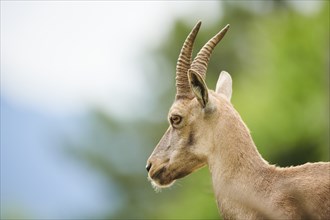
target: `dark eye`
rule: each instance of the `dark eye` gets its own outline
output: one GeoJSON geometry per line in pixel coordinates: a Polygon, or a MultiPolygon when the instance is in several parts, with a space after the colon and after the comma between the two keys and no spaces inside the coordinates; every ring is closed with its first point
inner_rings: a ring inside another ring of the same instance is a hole
{"type": "Polygon", "coordinates": [[[178,115],[175,115],[171,116],[170,120],[172,125],[179,125],[182,120],[182,117],[178,115]]]}

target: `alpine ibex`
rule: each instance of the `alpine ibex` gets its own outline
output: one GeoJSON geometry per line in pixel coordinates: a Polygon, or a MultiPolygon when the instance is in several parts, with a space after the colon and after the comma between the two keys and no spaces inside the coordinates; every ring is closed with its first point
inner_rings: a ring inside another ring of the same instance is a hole
{"type": "Polygon", "coordinates": [[[209,90],[204,81],[210,56],[217,43],[223,38],[229,27],[229,24],[204,45],[195,58],[191,63],[192,49],[195,38],[202,22],[198,22],[186,39],[181,50],[176,67],[176,87],[177,91],[174,103],[170,109],[168,119],[171,124],[147,161],[148,178],[156,189],[170,186],[175,180],[183,177],[208,164],[212,178],[213,188],[219,209],[224,219],[330,219],[330,162],[307,163],[299,166],[283,168],[268,164],[259,153],[252,139],[249,131],[230,101],[232,93],[232,80],[228,72],[221,72],[216,87],[215,91],[209,90]]]}

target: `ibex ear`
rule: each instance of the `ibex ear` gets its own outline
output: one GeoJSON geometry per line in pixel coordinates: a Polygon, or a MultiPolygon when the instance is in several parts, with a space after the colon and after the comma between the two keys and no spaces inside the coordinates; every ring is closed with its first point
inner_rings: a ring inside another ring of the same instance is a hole
{"type": "Polygon", "coordinates": [[[192,91],[203,108],[205,108],[208,102],[208,89],[205,82],[202,77],[198,73],[191,69],[188,72],[188,77],[190,86],[192,91]]]}
{"type": "Polygon", "coordinates": [[[230,75],[230,74],[225,71],[223,71],[221,72],[216,85],[216,93],[221,94],[222,94],[230,101],[232,94],[232,79],[230,75]]]}

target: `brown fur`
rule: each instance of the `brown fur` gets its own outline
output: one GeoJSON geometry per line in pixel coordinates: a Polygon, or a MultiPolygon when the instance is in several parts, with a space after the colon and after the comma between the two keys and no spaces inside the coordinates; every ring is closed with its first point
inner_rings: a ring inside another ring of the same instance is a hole
{"type": "Polygon", "coordinates": [[[188,83],[195,98],[188,98],[176,99],[169,112],[169,120],[170,126],[149,158],[147,163],[148,177],[156,188],[168,187],[177,179],[185,176],[208,164],[212,178],[213,188],[219,209],[225,219],[330,219],[330,162],[307,163],[299,166],[282,168],[271,165],[261,157],[254,143],[247,127],[230,102],[232,87],[232,81],[230,75],[225,72],[221,72],[216,88],[216,92],[209,90],[201,76],[197,71],[188,71],[188,83]]]}

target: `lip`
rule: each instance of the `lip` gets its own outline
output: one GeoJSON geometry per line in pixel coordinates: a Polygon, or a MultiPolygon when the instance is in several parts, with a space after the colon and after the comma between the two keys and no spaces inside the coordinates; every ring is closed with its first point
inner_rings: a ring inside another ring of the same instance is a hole
{"type": "Polygon", "coordinates": [[[148,178],[151,183],[151,184],[156,191],[160,191],[163,188],[167,188],[173,185],[175,181],[176,180],[171,180],[171,181],[164,183],[166,182],[161,182],[158,180],[151,179],[149,176],[148,178]]]}
{"type": "Polygon", "coordinates": [[[162,174],[165,172],[166,168],[164,167],[163,167],[159,169],[152,174],[150,176],[151,179],[160,179],[162,174]]]}
{"type": "Polygon", "coordinates": [[[172,179],[165,175],[164,174],[166,171],[166,167],[164,166],[152,173],[152,171],[149,173],[148,178],[151,182],[154,187],[157,188],[165,188],[171,186],[174,182],[175,180],[172,179]]]}

